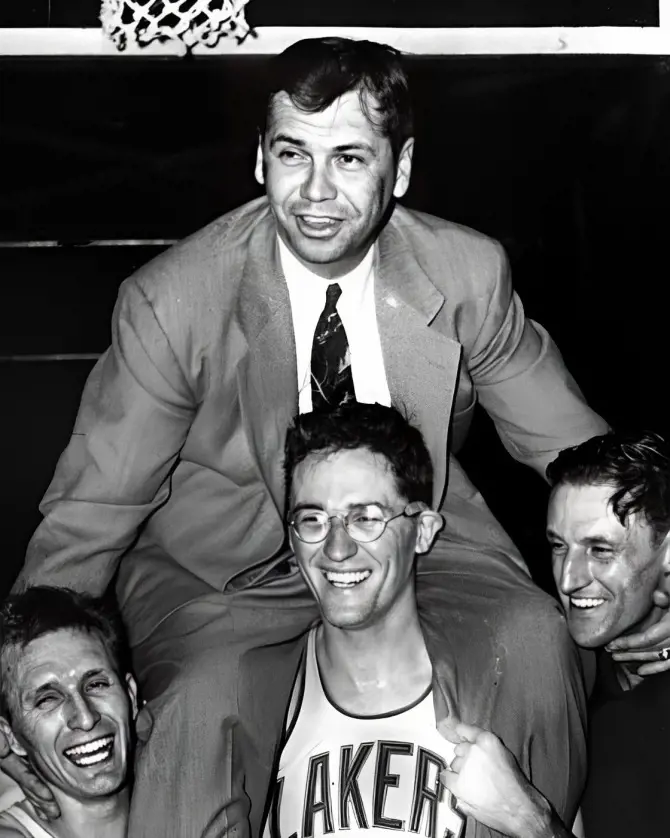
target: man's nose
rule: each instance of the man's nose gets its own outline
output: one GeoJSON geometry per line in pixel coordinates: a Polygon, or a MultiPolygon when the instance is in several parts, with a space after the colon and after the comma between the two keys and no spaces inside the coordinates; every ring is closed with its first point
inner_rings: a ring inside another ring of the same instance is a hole
{"type": "Polygon", "coordinates": [[[571,553],[569,552],[564,559],[561,573],[560,584],[561,593],[569,595],[587,586],[591,580],[591,575],[587,558],[579,553],[571,553]]]}
{"type": "Polygon", "coordinates": [[[351,557],[356,554],[358,548],[357,543],[348,533],[345,528],[343,521],[339,517],[334,517],[331,521],[331,526],[324,543],[324,552],[327,557],[334,561],[343,561],[351,557]]]}
{"type": "Polygon", "coordinates": [[[92,729],[97,724],[100,719],[100,715],[91,701],[87,696],[79,694],[71,698],[69,704],[69,713],[67,723],[69,728],[73,730],[77,729],[87,731],[92,729]]]}
{"type": "Polygon", "coordinates": [[[331,179],[327,164],[314,162],[309,169],[309,172],[301,187],[301,197],[312,202],[318,202],[335,199],[337,191],[331,179]]]}

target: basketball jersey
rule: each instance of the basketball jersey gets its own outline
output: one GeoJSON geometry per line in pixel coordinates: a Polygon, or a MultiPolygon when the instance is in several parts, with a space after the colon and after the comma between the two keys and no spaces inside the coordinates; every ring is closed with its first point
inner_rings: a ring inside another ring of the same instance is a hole
{"type": "Polygon", "coordinates": [[[455,747],[437,732],[431,689],[413,705],[393,713],[368,717],[353,716],[335,706],[324,691],[316,658],[316,628],[309,635],[302,693],[280,757],[271,806],[264,832],[264,838],[319,838],[326,835],[367,836],[389,836],[389,831],[435,838],[461,838],[465,833],[465,817],[458,809],[455,798],[439,783],[439,774],[452,762],[455,747]]]}

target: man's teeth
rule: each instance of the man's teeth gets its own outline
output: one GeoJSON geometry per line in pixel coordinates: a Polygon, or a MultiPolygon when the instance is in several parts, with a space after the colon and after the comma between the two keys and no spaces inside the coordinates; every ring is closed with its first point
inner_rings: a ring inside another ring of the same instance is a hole
{"type": "Polygon", "coordinates": [[[320,225],[325,226],[336,223],[337,219],[327,217],[309,216],[302,216],[302,219],[309,224],[317,226],[320,225]]]}
{"type": "Polygon", "coordinates": [[[605,598],[571,598],[570,601],[572,606],[577,608],[581,608],[583,609],[597,607],[605,602],[605,598]]]}
{"type": "Polygon", "coordinates": [[[70,748],[65,750],[65,755],[78,766],[86,766],[95,764],[108,758],[112,748],[114,740],[114,736],[105,736],[84,744],[70,748]]]}
{"type": "Polygon", "coordinates": [[[338,587],[350,587],[360,583],[369,577],[372,572],[368,570],[357,572],[339,572],[325,571],[325,575],[328,582],[338,587]]]}

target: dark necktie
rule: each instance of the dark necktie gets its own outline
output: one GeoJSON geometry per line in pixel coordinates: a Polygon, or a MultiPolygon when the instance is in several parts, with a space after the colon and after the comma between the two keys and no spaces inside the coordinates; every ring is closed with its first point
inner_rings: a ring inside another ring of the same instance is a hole
{"type": "Polygon", "coordinates": [[[336,308],[336,304],[343,290],[337,283],[331,283],[328,287],[326,295],[326,303],[317,323],[312,346],[311,362],[312,410],[330,410],[346,402],[355,400],[355,395],[350,362],[350,353],[346,332],[336,308]]]}

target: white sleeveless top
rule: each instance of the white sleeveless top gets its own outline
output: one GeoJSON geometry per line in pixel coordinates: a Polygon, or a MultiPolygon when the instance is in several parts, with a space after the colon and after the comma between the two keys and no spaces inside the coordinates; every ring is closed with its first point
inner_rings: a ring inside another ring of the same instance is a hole
{"type": "Polygon", "coordinates": [[[439,773],[449,765],[454,755],[454,746],[437,732],[431,689],[414,704],[395,713],[369,717],[352,716],[333,705],[323,689],[316,656],[316,628],[309,634],[303,691],[280,758],[273,801],[264,832],[264,838],[318,838],[335,834],[353,838],[390,835],[388,830],[433,838],[461,838],[465,831],[465,816],[459,812],[455,799],[439,782],[439,773]]]}
{"type": "Polygon", "coordinates": [[[31,838],[53,838],[53,834],[47,831],[36,819],[32,817],[17,803],[0,813],[0,825],[14,828],[19,834],[31,836],[31,838]],[[17,828],[19,824],[23,829],[17,828]]]}

